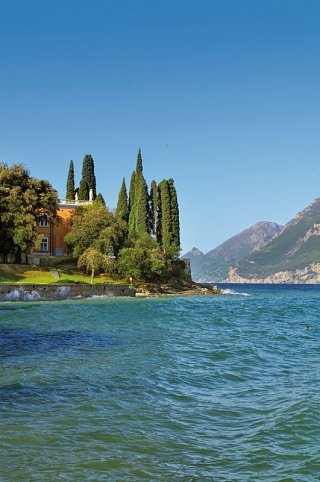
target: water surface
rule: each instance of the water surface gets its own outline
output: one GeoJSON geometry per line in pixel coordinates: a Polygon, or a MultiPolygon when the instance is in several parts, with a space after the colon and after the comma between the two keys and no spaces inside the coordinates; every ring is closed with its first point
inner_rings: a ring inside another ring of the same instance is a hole
{"type": "Polygon", "coordinates": [[[125,480],[214,481],[320,481],[320,372],[319,287],[232,286],[228,294],[217,296],[179,297],[141,299],[100,299],[52,302],[0,303],[0,442],[1,448],[0,481],[121,481],[125,480]]]}

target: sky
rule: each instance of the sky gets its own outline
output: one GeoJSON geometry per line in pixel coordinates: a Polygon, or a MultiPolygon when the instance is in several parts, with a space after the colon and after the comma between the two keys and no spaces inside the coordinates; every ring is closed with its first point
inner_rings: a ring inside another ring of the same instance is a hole
{"type": "Polygon", "coordinates": [[[146,181],[174,178],[180,209],[182,253],[195,246],[206,252],[258,221],[273,221],[283,224],[320,195],[320,28],[320,2],[312,0],[89,0],[9,0],[0,0],[0,162],[25,164],[33,177],[48,179],[63,199],[70,159],[75,163],[76,183],[80,181],[83,156],[89,153],[94,158],[98,192],[102,193],[108,205],[114,209],[123,175],[129,185],[131,173],[135,167],[137,152],[141,146],[146,181]]]}

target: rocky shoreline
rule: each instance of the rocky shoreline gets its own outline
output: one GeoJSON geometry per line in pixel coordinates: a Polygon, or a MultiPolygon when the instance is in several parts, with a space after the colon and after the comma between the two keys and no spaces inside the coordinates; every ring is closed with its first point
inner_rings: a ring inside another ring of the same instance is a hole
{"type": "Polygon", "coordinates": [[[181,295],[205,295],[220,294],[221,290],[214,286],[207,286],[191,282],[177,285],[144,283],[141,283],[133,287],[126,284],[106,284],[108,283],[89,285],[91,284],[78,283],[61,285],[49,284],[0,284],[0,302],[5,301],[49,301],[81,298],[104,297],[123,297],[156,296],[181,295]]]}
{"type": "Polygon", "coordinates": [[[215,286],[192,282],[186,282],[188,283],[176,284],[178,285],[170,284],[163,284],[145,283],[141,283],[135,286],[136,296],[155,296],[178,295],[190,296],[193,295],[212,295],[221,294],[222,290],[215,286]]]}

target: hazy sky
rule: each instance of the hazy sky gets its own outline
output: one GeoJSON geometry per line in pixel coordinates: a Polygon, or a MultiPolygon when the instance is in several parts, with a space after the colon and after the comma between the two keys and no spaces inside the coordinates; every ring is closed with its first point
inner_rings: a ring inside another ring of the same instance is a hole
{"type": "Polygon", "coordinates": [[[83,155],[91,153],[95,162],[98,191],[102,192],[108,205],[114,208],[123,175],[128,183],[136,161],[137,150],[141,145],[146,181],[173,177],[179,196],[183,253],[195,246],[206,252],[236,233],[260,220],[285,222],[320,194],[320,2],[311,0],[110,0],[98,1],[0,0],[0,64],[0,162],[23,162],[34,176],[48,179],[63,198],[70,158],[75,162],[76,181],[80,180],[83,155]]]}

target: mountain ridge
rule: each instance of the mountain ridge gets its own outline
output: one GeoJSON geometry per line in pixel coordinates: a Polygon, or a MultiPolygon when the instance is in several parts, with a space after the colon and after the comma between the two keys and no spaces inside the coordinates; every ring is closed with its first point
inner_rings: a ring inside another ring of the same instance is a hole
{"type": "Polygon", "coordinates": [[[257,280],[266,280],[266,282],[276,279],[293,282],[306,282],[306,279],[318,280],[318,263],[320,263],[320,198],[317,198],[309,205],[298,213],[284,225],[280,233],[270,241],[261,249],[248,255],[231,268],[228,274],[227,280],[230,281],[237,279],[247,280],[247,282],[257,282],[257,280]],[[303,273],[304,271],[310,275],[306,278],[303,273]]]}
{"type": "Polygon", "coordinates": [[[227,276],[230,267],[249,254],[254,249],[258,249],[263,246],[281,230],[281,226],[274,222],[260,221],[250,227],[233,236],[215,248],[209,251],[205,254],[195,247],[183,256],[182,258],[190,259],[192,275],[194,280],[201,281],[223,281],[227,276]]]}

